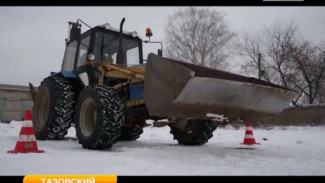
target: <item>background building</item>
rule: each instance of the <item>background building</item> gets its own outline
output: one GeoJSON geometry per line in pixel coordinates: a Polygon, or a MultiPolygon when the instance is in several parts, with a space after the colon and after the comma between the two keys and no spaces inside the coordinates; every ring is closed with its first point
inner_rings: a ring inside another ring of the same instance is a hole
{"type": "Polygon", "coordinates": [[[24,118],[24,114],[25,110],[30,109],[32,109],[33,103],[31,95],[29,91],[29,87],[25,86],[9,85],[0,84],[0,122],[3,122],[8,123],[13,120],[21,120],[24,118]]]}

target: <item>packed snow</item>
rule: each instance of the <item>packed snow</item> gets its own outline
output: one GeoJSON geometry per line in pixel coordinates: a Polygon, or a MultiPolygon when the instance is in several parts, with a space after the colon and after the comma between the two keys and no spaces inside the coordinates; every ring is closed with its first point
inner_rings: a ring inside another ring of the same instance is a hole
{"type": "Polygon", "coordinates": [[[83,149],[75,136],[75,130],[73,126],[64,140],[60,141],[37,141],[38,149],[46,151],[43,153],[11,154],[6,151],[14,149],[22,124],[22,122],[14,121],[9,124],[0,123],[0,175],[54,174],[106,174],[129,175],[325,175],[325,126],[311,127],[278,127],[270,129],[253,129],[254,137],[262,145],[247,146],[242,144],[245,133],[245,128],[236,129],[229,127],[217,129],[207,144],[200,146],[179,146],[171,134],[168,126],[160,128],[149,127],[145,128],[144,132],[138,140],[129,142],[118,142],[111,149],[98,151],[83,149]]]}

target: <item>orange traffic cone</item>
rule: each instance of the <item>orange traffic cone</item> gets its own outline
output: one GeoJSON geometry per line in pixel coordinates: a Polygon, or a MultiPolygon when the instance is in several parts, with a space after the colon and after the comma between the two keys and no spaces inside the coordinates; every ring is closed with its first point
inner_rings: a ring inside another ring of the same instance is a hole
{"type": "Polygon", "coordinates": [[[40,150],[38,150],[36,141],[34,133],[32,120],[31,116],[31,112],[30,110],[26,110],[22,127],[20,131],[19,137],[14,150],[11,150],[7,152],[10,153],[16,153],[14,154],[21,153],[28,153],[32,152],[39,153],[44,153],[44,151],[40,150]]]}
{"type": "Polygon", "coordinates": [[[248,145],[252,145],[256,144],[260,145],[260,143],[256,143],[255,139],[253,135],[253,133],[250,122],[247,122],[246,125],[246,130],[244,139],[243,143],[240,144],[248,145]]]}

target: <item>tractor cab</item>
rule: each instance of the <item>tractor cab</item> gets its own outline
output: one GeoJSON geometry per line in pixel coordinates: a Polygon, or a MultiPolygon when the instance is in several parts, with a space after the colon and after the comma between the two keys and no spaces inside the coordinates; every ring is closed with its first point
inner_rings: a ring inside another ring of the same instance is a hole
{"type": "Polygon", "coordinates": [[[87,31],[81,34],[81,24],[77,22],[75,23],[70,22],[70,30],[69,39],[66,40],[66,49],[61,69],[61,71],[69,71],[84,70],[85,66],[89,66],[96,67],[97,64],[102,61],[108,61],[111,63],[120,65],[126,67],[142,64],[143,63],[142,46],[142,40],[137,36],[136,32],[125,32],[120,29],[120,30],[112,28],[107,24],[102,25],[91,28],[87,31]]]}

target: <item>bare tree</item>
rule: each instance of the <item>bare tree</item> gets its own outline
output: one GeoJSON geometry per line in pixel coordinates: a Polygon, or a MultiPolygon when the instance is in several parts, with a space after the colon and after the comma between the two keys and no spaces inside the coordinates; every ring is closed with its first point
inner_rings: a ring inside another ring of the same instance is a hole
{"type": "Polygon", "coordinates": [[[224,19],[224,15],[208,8],[195,8],[191,7],[182,10],[182,8],[169,17],[166,29],[166,39],[167,45],[166,52],[169,57],[191,63],[214,68],[225,68],[227,64],[224,60],[228,57],[226,47],[235,34],[231,32],[224,19]]]}
{"type": "Polygon", "coordinates": [[[264,51],[263,42],[261,37],[259,34],[253,36],[245,32],[241,40],[236,40],[238,41],[236,45],[239,55],[243,58],[245,59],[244,64],[241,64],[241,69],[246,75],[253,76],[258,76],[260,72],[261,78],[262,78],[270,82],[271,81],[270,76],[271,71],[266,65],[263,53],[264,53],[264,51]]]}
{"type": "Polygon", "coordinates": [[[316,100],[320,103],[325,103],[325,74],[324,74],[321,81],[321,85],[320,86],[318,95],[316,96],[316,100]]]}
{"type": "Polygon", "coordinates": [[[268,81],[279,84],[286,87],[293,88],[301,93],[294,103],[295,105],[299,101],[306,103],[318,103],[323,98],[322,91],[324,84],[325,62],[324,64],[325,46],[315,46],[310,43],[297,34],[298,26],[293,22],[287,26],[284,26],[278,22],[264,29],[260,34],[253,36],[246,33],[238,44],[239,52],[246,59],[242,66],[242,70],[247,74],[252,74],[256,76],[258,72],[258,63],[257,56],[260,52],[262,56],[261,62],[261,68],[264,74],[262,78],[268,81]]]}
{"type": "Polygon", "coordinates": [[[295,44],[297,38],[296,33],[297,27],[293,22],[288,26],[283,26],[278,22],[277,22],[269,27],[266,27],[263,31],[256,35],[251,35],[246,32],[240,40],[237,45],[238,50],[240,55],[246,59],[241,66],[242,70],[247,74],[253,75],[257,76],[259,71],[258,58],[258,54],[261,54],[260,67],[262,74],[262,79],[278,84],[289,87],[286,76],[291,72],[290,54],[290,49],[291,45],[295,44]]]}
{"type": "Polygon", "coordinates": [[[296,44],[297,34],[297,26],[293,22],[288,26],[283,26],[278,22],[277,22],[270,27],[272,28],[266,28],[263,33],[266,59],[266,63],[269,68],[275,71],[276,75],[273,76],[273,81],[286,87],[291,87],[288,82],[286,76],[290,75],[294,71],[290,68],[292,68],[292,64],[290,61],[291,47],[296,44]]]}
{"type": "MultiPolygon", "coordinates": [[[[316,95],[316,100],[320,103],[325,103],[325,73],[324,71],[323,76],[321,76],[319,90],[317,97],[316,95]]],[[[319,45],[318,49],[319,53],[319,60],[323,65],[324,67],[325,63],[325,41],[324,41],[319,45]]]]}
{"type": "Polygon", "coordinates": [[[325,50],[318,46],[313,46],[309,41],[305,41],[292,48],[292,61],[295,65],[294,69],[296,72],[294,76],[287,76],[290,78],[290,82],[292,82],[296,88],[302,92],[303,99],[305,103],[314,104],[312,103],[317,103],[322,102],[315,99],[322,96],[321,90],[324,84],[325,68],[325,58],[324,56],[325,50]]]}

